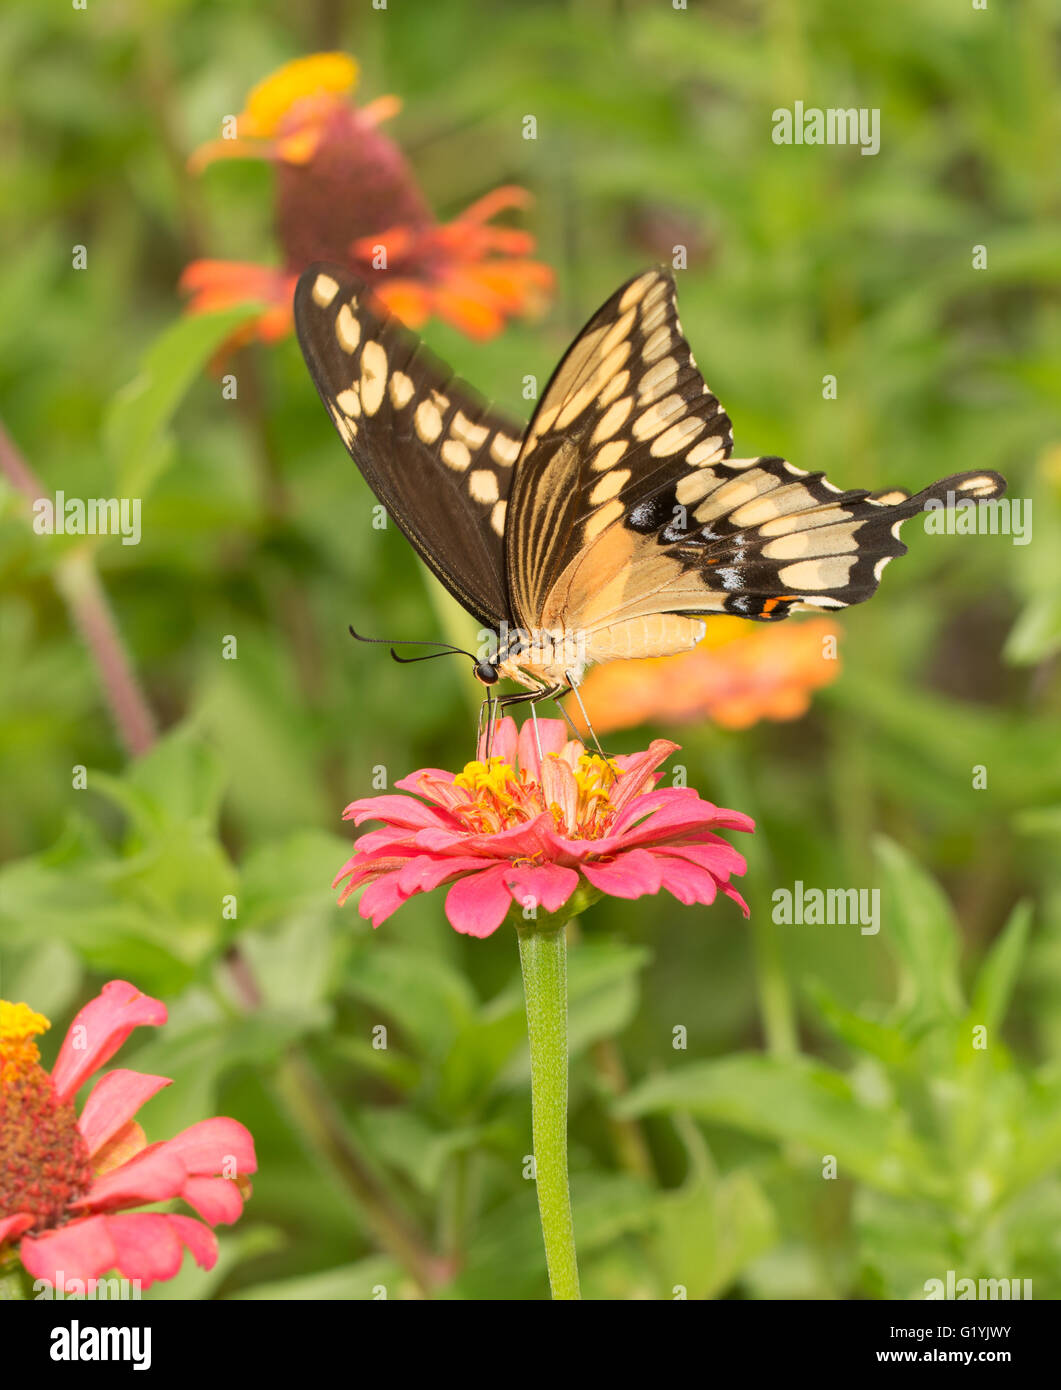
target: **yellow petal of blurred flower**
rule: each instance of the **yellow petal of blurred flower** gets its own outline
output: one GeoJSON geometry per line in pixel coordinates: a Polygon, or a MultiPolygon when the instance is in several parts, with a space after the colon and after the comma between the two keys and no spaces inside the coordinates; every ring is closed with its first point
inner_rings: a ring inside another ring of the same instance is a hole
{"type": "Polygon", "coordinates": [[[323,94],[348,94],[355,88],[359,74],[359,64],[349,55],[337,51],[315,54],[293,60],[271,74],[254,87],[247,99],[245,109],[238,119],[239,132],[243,135],[265,137],[277,134],[281,121],[301,98],[323,94]]]}

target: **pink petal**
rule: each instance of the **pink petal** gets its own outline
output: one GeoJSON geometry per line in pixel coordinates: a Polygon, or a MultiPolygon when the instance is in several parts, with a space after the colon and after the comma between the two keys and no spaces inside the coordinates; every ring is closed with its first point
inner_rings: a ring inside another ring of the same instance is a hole
{"type": "Polygon", "coordinates": [[[662,887],[687,906],[695,903],[710,904],[714,902],[717,892],[716,880],[709,871],[676,856],[667,857],[659,853],[656,860],[661,864],[662,878],[662,887]]]}
{"type": "Polygon", "coordinates": [[[96,1154],[139,1110],[144,1103],[164,1087],[173,1083],[168,1078],[117,1068],[104,1076],[95,1086],[86,1101],[78,1122],[78,1126],[85,1141],[90,1157],[96,1154]]]}
{"type": "Polygon", "coordinates": [[[495,859],[479,856],[439,855],[419,855],[407,863],[399,875],[399,885],[403,893],[410,895],[417,892],[428,892],[441,885],[456,875],[487,868],[495,863],[495,859]]]}
{"type": "Polygon", "coordinates": [[[388,794],[375,797],[362,798],[349,804],[343,812],[343,820],[352,820],[358,825],[367,820],[373,819],[383,821],[394,827],[411,829],[451,824],[450,818],[411,796],[388,794]]]}
{"type": "Polygon", "coordinates": [[[344,879],[348,881],[339,902],[343,902],[361,884],[400,870],[408,862],[409,854],[383,854],[379,853],[367,855],[356,853],[342,867],[333,881],[332,888],[338,887],[344,879]]]}
{"type": "MultiPolygon", "coordinates": [[[[722,824],[743,830],[744,826],[733,826],[721,819],[718,808],[707,802],[685,800],[663,806],[646,820],[623,832],[622,841],[626,846],[660,844],[670,842],[692,833],[715,829],[722,824]]],[[[748,828],[754,827],[754,822],[748,821],[748,828]]]]}
{"type": "Polygon", "coordinates": [[[34,1218],[31,1214],[19,1213],[0,1218],[0,1246],[16,1237],[33,1225],[34,1218]]]}
{"type": "Polygon", "coordinates": [[[662,871],[655,857],[645,850],[635,849],[618,855],[609,863],[583,861],[580,866],[582,872],[591,884],[611,896],[626,898],[635,898],[660,891],[662,871]]]}
{"type": "Polygon", "coordinates": [[[96,1179],[85,1195],[70,1203],[71,1209],[98,1212],[166,1200],[178,1196],[189,1172],[178,1156],[169,1153],[167,1144],[155,1144],[142,1151],[127,1162],[96,1179]]]}
{"type": "Polygon", "coordinates": [[[732,885],[727,882],[720,882],[719,886],[722,892],[738,904],[742,910],[743,916],[747,919],[750,915],[750,908],[742,896],[732,885]]]}
{"type": "Polygon", "coordinates": [[[371,855],[405,854],[415,841],[415,833],[405,832],[390,826],[375,830],[369,831],[359,836],[354,842],[355,858],[371,855]]]}
{"type": "MultiPolygon", "coordinates": [[[[510,765],[515,765],[518,742],[515,720],[510,716],[505,716],[495,724],[490,742],[490,757],[499,756],[510,765]]],[[[477,747],[477,758],[484,762],[486,755],[487,733],[485,729],[477,747]]]]}
{"type": "Polygon", "coordinates": [[[579,876],[576,870],[553,864],[544,864],[539,866],[511,867],[506,876],[506,884],[517,906],[526,907],[529,899],[534,899],[534,904],[551,913],[558,911],[568,900],[578,886],[579,876]]]}
{"type": "Polygon", "coordinates": [[[121,1275],[129,1279],[139,1279],[145,1289],[156,1281],[172,1278],[179,1271],[183,1256],[183,1245],[179,1228],[175,1228],[167,1215],[158,1213],[136,1213],[105,1217],[116,1257],[115,1266],[121,1275]]]}
{"type": "Polygon", "coordinates": [[[654,785],[653,776],[656,769],[673,753],[679,750],[680,746],[667,740],[658,739],[653,741],[648,750],[637,754],[617,757],[614,761],[623,771],[611,800],[616,810],[620,810],[649,786],[654,785]]]}
{"type": "Polygon", "coordinates": [[[398,789],[410,792],[421,796],[426,795],[421,784],[422,779],[447,785],[453,782],[455,777],[454,773],[442,769],[424,768],[395,781],[394,785],[398,789]]]}
{"type": "Polygon", "coordinates": [[[200,1222],[181,1214],[172,1214],[168,1218],[197,1263],[202,1269],[212,1269],[217,1259],[218,1248],[216,1236],[200,1222]]]}
{"type": "Polygon", "coordinates": [[[117,1254],[108,1229],[107,1216],[92,1215],[47,1231],[37,1238],[25,1236],[21,1242],[20,1253],[25,1268],[36,1279],[44,1279],[54,1285],[59,1271],[63,1272],[66,1281],[95,1278],[116,1266],[117,1254]]]}
{"type": "Polygon", "coordinates": [[[612,823],[611,833],[621,833],[661,808],[678,803],[686,805],[704,805],[694,788],[649,788],[625,805],[616,816],[612,823]]]}
{"type": "Polygon", "coordinates": [[[60,1270],[66,1282],[96,1278],[112,1269],[129,1280],[139,1279],[145,1289],[158,1279],[174,1277],[182,1261],[182,1245],[187,1246],[200,1266],[211,1269],[217,1258],[217,1242],[211,1231],[189,1217],[156,1213],[136,1213],[117,1215],[93,1215],[44,1233],[38,1238],[23,1237],[20,1252],[23,1263],[31,1275],[55,1284],[60,1270]]]}
{"type": "Polygon", "coordinates": [[[545,803],[550,809],[555,805],[559,810],[561,824],[568,829],[576,824],[578,800],[578,787],[575,776],[568,763],[559,757],[548,757],[542,762],[541,777],[542,794],[545,803]]]}
{"type": "Polygon", "coordinates": [[[552,857],[549,837],[553,826],[551,813],[543,812],[533,820],[494,834],[451,833],[439,830],[422,830],[416,834],[416,844],[418,848],[439,853],[455,850],[464,855],[479,856],[497,859],[552,857]]]}
{"type": "Polygon", "coordinates": [[[168,1152],[180,1158],[189,1174],[211,1176],[222,1174],[227,1178],[247,1175],[258,1171],[253,1138],[244,1125],[231,1117],[212,1117],[193,1124],[161,1146],[168,1152]]]}
{"type": "Polygon", "coordinates": [[[747,861],[740,853],[725,841],[719,840],[715,843],[679,844],[671,846],[660,846],[653,852],[665,856],[677,856],[711,873],[718,879],[728,878],[731,874],[742,875],[747,871],[747,861]]]}
{"type": "MultiPolygon", "coordinates": [[[[400,889],[398,872],[394,872],[378,879],[368,885],[362,894],[358,907],[359,916],[367,920],[371,920],[373,927],[379,927],[411,896],[400,889]]],[[[340,905],[345,902],[352,889],[348,889],[339,898],[340,905]]]]}
{"type": "Polygon", "coordinates": [[[243,1209],[243,1199],[238,1184],[233,1180],[221,1177],[191,1177],[186,1181],[180,1194],[209,1225],[232,1224],[240,1217],[243,1209]]]}
{"type": "MultiPolygon", "coordinates": [[[[445,780],[432,770],[422,770],[416,777],[418,794],[437,807],[447,818],[447,823],[454,825],[459,824],[455,815],[457,809],[467,804],[468,798],[467,790],[457,785],[454,773],[446,774],[445,780]]],[[[413,779],[401,779],[407,782],[413,779]]]]}
{"type": "Polygon", "coordinates": [[[507,864],[499,864],[494,867],[458,880],[449,890],[445,903],[446,916],[453,927],[460,932],[481,938],[490,935],[500,926],[512,904],[511,896],[505,882],[510,869],[507,864]]]}
{"type": "MultiPolygon", "coordinates": [[[[542,761],[538,752],[538,740],[535,735],[535,725],[533,719],[526,719],[520,729],[518,743],[518,765],[533,781],[540,781],[542,761]]],[[[560,752],[567,739],[567,727],[563,720],[551,719],[538,719],[537,726],[543,756],[560,752]]]]}
{"type": "Polygon", "coordinates": [[[163,1003],[144,994],[125,981],[115,980],[106,984],[100,994],[78,1012],[65,1037],[51,1075],[54,1088],[60,1101],[70,1099],[85,1080],[109,1060],[122,1045],[135,1028],[142,1025],[159,1026],[167,1021],[167,1009],[163,1003]]]}

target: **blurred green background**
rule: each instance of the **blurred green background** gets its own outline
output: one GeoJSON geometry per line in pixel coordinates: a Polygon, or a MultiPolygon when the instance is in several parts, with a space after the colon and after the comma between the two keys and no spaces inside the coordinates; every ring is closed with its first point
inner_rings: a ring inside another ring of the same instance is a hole
{"type": "Polygon", "coordinates": [[[547,1293],[532,1185],[522,1177],[531,1126],[516,942],[462,939],[445,924],[440,894],[408,904],[376,934],[328,886],[350,849],[339,815],[383,764],[391,780],[423,765],[458,767],[469,756],[474,716],[464,663],[439,662],[410,674],[345,632],[436,636],[439,622],[424,572],[397,530],[373,531],[369,495],[319,404],[293,339],[242,355],[234,403],[206,367],[219,329],[207,319],[175,333],[178,274],[197,255],[273,261],[271,167],[227,162],[192,180],[184,160],[275,66],[317,49],[345,49],[362,63],[358,102],[395,92],[405,108],[390,124],[440,218],[506,181],[534,192],[528,225],[559,281],[549,316],[477,345],[435,321],[430,345],[487,394],[519,411],[522,375],[546,376],[579,324],[624,278],[688,245],[679,291],[683,325],[703,372],[734,418],[738,454],[779,453],[846,486],[922,486],[952,470],[995,467],[1034,508],[1034,538],[929,536],[908,522],[909,557],[891,567],[874,602],[841,615],[843,672],[802,721],[728,734],[705,725],[613,735],[612,752],[672,734],[701,794],[751,814],[747,925],[731,904],[685,910],[668,897],[596,906],[572,950],[572,1194],[587,1297],[921,1298],[928,1278],[1031,1277],[1037,1298],[1061,1296],[1061,926],[1058,648],[1061,642],[1061,335],[1056,8],[1041,0],[978,11],[966,2],[642,3],[316,3],[297,8],[261,0],[45,7],[21,1],[0,18],[3,164],[0,168],[0,419],[49,495],[143,497],[142,543],[35,536],[19,491],[0,492],[0,995],[29,1002],[61,1027],[106,978],[124,977],[168,1002],[169,1026],[131,1039],[118,1062],[175,1078],[141,1116],[151,1140],[215,1112],[247,1123],[260,1155],[254,1195],[211,1275],[190,1265],[152,1297],[340,1297],[539,1298],[547,1293]],[[133,761],[116,735],[93,661],[70,617],[91,602],[97,573],[163,737],[133,761]],[[772,144],[772,110],[794,104],[880,108],[881,152],[772,144]],[[882,889],[882,930],[771,924],[771,892],[795,883],[882,889]]]}

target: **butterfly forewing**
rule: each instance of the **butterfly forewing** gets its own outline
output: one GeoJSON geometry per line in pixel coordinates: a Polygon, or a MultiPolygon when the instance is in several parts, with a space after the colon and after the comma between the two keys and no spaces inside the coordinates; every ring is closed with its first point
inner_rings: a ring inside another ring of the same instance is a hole
{"type": "Polygon", "coordinates": [[[435,574],[478,621],[493,627],[510,616],[503,559],[506,509],[523,427],[497,411],[434,356],[355,277],[335,266],[311,266],[298,281],[294,307],[299,341],[313,380],[342,440],[377,497],[435,574]]]}
{"type": "Polygon", "coordinates": [[[630,516],[682,473],[728,455],[732,445],[731,423],[699,372],[678,321],[673,278],[665,272],[653,269],[622,286],[588,322],[552,376],[529,427],[519,459],[507,531],[508,575],[513,607],[524,626],[540,626],[548,596],[568,568],[604,530],[630,516]]]}
{"type": "Polygon", "coordinates": [[[871,597],[889,560],[906,552],[898,530],[930,502],[986,501],[1005,492],[1005,480],[988,470],[953,475],[918,493],[842,491],[820,473],[809,473],[777,457],[731,459],[731,422],[702,378],[680,329],[671,275],[652,270],[623,285],[590,320],[553,374],[525,436],[433,357],[345,271],[323,265],[305,272],[296,291],[294,316],[310,372],[343,440],[373,490],[438,577],[478,620],[496,628],[504,620],[522,629],[584,634],[587,661],[665,655],[692,646],[703,633],[699,615],[726,612],[773,622],[800,608],[835,610],[871,597]]]}

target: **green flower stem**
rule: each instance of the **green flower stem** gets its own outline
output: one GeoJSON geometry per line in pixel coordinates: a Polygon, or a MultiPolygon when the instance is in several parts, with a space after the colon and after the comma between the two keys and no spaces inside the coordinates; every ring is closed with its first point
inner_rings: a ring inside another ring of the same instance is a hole
{"type": "Polygon", "coordinates": [[[567,1167],[567,1106],[568,1072],[566,941],[564,923],[518,927],[530,1046],[532,1102],[532,1125],[537,1194],[552,1295],[555,1300],[578,1300],[580,1293],[567,1167]]]}
{"type": "Polygon", "coordinates": [[[276,1087],[286,1109],[315,1154],[321,1156],[353,1196],[358,1211],[373,1232],[380,1245],[400,1263],[426,1298],[431,1296],[432,1290],[449,1281],[455,1272],[452,1262],[434,1255],[418,1228],[395,1204],[346,1127],[323,1082],[301,1051],[292,1047],[276,1071],[276,1087]]]}

